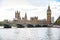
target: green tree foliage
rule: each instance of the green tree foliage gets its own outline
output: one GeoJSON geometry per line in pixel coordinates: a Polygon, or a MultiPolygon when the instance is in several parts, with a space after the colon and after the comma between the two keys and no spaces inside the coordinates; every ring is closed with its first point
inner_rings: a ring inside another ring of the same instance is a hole
{"type": "Polygon", "coordinates": [[[3,26],[3,22],[0,22],[0,26],[3,26]]]}
{"type": "Polygon", "coordinates": [[[60,20],[59,21],[58,19],[57,24],[60,24],[60,20]]]}
{"type": "Polygon", "coordinates": [[[60,25],[60,20],[58,20],[53,24],[60,25]]]}
{"type": "Polygon", "coordinates": [[[57,20],[56,22],[53,24],[57,24],[57,20]]]}

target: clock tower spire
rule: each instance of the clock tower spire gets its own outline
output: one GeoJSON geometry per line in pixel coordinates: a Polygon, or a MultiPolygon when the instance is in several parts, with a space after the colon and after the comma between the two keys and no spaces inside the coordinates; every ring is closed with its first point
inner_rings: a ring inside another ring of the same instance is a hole
{"type": "Polygon", "coordinates": [[[51,12],[50,5],[48,5],[47,14],[47,24],[51,24],[51,12]]]}

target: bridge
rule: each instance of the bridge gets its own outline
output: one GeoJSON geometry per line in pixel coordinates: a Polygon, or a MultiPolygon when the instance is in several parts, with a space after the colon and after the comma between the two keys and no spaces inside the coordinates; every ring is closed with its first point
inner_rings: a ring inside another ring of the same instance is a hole
{"type": "Polygon", "coordinates": [[[4,24],[4,28],[11,28],[13,25],[13,27],[22,28],[27,28],[25,27],[30,28],[42,27],[53,27],[48,25],[42,24],[4,24]]]}

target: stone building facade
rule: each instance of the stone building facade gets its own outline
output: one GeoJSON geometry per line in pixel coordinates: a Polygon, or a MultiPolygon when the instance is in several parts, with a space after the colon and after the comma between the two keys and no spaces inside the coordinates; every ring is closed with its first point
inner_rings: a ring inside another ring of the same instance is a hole
{"type": "MultiPolygon", "coordinates": [[[[51,24],[51,11],[50,6],[48,6],[47,13],[47,19],[39,20],[38,21],[38,17],[31,17],[29,21],[27,18],[27,13],[25,13],[25,15],[22,19],[20,13],[21,12],[17,11],[15,13],[15,17],[13,21],[12,21],[12,24],[31,24],[35,25],[36,24],[43,25],[47,25],[51,24]]],[[[4,23],[11,23],[11,22],[8,22],[8,20],[4,20],[4,23]]]]}
{"type": "Polygon", "coordinates": [[[51,24],[51,11],[50,6],[48,6],[47,13],[47,24],[51,24]]]}
{"type": "Polygon", "coordinates": [[[45,24],[51,24],[51,11],[50,6],[48,6],[47,13],[47,19],[42,20],[38,20],[38,17],[31,17],[29,21],[27,18],[27,13],[25,13],[25,17],[21,19],[20,12],[16,11],[15,14],[15,19],[12,21],[15,22],[17,24],[42,24],[40,25],[45,24]]]}

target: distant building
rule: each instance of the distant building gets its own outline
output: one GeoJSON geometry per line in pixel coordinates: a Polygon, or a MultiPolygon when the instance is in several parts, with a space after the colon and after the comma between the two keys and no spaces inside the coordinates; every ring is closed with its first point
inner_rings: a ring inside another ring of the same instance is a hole
{"type": "Polygon", "coordinates": [[[54,23],[54,17],[51,18],[51,23],[54,23]]]}

